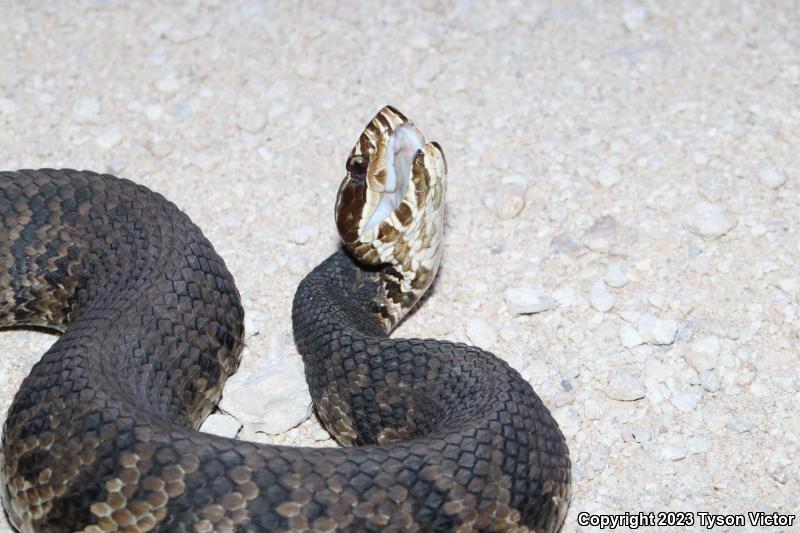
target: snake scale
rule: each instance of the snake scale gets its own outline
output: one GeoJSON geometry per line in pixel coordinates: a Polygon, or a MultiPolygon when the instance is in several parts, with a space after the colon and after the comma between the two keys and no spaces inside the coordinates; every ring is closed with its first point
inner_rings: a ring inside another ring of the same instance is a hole
{"type": "Polygon", "coordinates": [[[11,522],[20,531],[476,531],[555,531],[561,526],[569,503],[569,453],[558,425],[527,382],[503,361],[480,348],[439,340],[389,338],[389,333],[431,284],[441,258],[446,165],[440,145],[427,142],[406,117],[388,105],[368,124],[349,157],[336,205],[336,224],[345,245],[310,272],[296,290],[292,312],[294,334],[318,418],[343,447],[322,449],[273,446],[223,438],[196,431],[219,400],[225,379],[236,371],[243,342],[243,310],[232,276],[201,231],[177,207],[158,194],[125,179],[83,171],[42,169],[0,173],[0,326],[44,326],[62,334],[26,377],[7,414],[0,454],[0,494],[11,522]]]}

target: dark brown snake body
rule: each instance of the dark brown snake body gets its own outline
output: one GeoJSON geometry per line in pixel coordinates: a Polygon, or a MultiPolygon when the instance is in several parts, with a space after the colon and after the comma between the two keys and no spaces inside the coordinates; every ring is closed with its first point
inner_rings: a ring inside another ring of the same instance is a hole
{"type": "Polygon", "coordinates": [[[304,278],[295,295],[292,314],[295,338],[318,415],[335,437],[355,446],[321,449],[274,446],[227,439],[195,431],[219,400],[223,383],[236,370],[243,340],[243,310],[230,272],[197,227],[171,203],[142,186],[107,175],[67,170],[0,172],[0,326],[43,326],[60,330],[63,334],[25,379],[7,415],[0,454],[3,502],[13,525],[24,531],[387,531],[554,530],[560,526],[567,507],[570,458],[556,423],[526,381],[500,359],[475,347],[438,340],[390,339],[374,312],[385,274],[381,268],[363,268],[343,249],[333,254],[304,278]]]}

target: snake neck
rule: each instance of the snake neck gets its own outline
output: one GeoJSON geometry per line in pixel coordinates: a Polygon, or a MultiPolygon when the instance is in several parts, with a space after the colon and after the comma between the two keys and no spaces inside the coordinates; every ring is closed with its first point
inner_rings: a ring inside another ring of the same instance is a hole
{"type": "MultiPolygon", "coordinates": [[[[346,329],[353,335],[361,337],[386,337],[391,329],[386,327],[382,318],[379,297],[385,290],[384,274],[383,269],[372,268],[361,266],[345,249],[339,249],[317,267],[302,281],[294,298],[292,316],[295,330],[322,323],[338,330],[346,329]],[[320,319],[324,315],[329,318],[320,319]]],[[[297,347],[302,354],[313,352],[318,353],[317,346],[308,346],[302,345],[297,347]]]]}

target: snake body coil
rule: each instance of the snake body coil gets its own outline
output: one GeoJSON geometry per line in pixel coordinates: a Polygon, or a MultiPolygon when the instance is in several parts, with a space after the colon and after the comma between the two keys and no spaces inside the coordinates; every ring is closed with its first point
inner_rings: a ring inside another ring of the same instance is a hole
{"type": "Polygon", "coordinates": [[[292,314],[295,337],[317,413],[337,441],[355,446],[325,449],[280,447],[226,439],[195,431],[218,401],[226,378],[236,370],[243,340],[243,310],[230,272],[197,227],[169,201],[141,186],[112,176],[68,170],[0,172],[0,327],[25,325],[55,328],[63,334],[25,379],[8,412],[0,452],[1,497],[13,525],[23,531],[384,531],[557,530],[568,504],[569,460],[565,442],[554,420],[527,383],[503,361],[475,347],[438,340],[390,339],[387,334],[430,284],[440,260],[444,160],[438,145],[425,143],[409,121],[387,107],[368,126],[348,162],[348,174],[337,201],[337,224],[346,246],[317,266],[297,287],[292,314]]]}

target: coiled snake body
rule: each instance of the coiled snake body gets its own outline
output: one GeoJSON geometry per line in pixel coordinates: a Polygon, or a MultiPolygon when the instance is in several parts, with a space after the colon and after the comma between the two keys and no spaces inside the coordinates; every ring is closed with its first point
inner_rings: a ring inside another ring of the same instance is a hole
{"type": "Polygon", "coordinates": [[[13,525],[23,531],[384,531],[557,530],[568,505],[569,459],[562,433],[528,384],[502,360],[478,348],[438,340],[390,339],[387,334],[430,285],[440,258],[445,165],[440,147],[430,143],[397,111],[387,106],[370,123],[351,154],[337,201],[336,221],[345,246],[316,267],[297,288],[292,313],[295,338],[318,416],[334,437],[347,447],[323,449],[281,447],[231,440],[195,431],[219,400],[224,381],[236,370],[243,340],[243,311],[232,277],[201,231],[169,201],[141,186],[111,176],[68,170],[0,172],[0,326],[45,326],[63,333],[24,381],[7,415],[0,454],[1,499],[13,525]]]}

